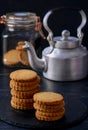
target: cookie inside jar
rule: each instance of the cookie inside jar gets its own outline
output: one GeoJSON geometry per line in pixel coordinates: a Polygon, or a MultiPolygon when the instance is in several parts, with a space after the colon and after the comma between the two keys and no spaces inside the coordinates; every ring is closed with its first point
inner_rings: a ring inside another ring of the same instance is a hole
{"type": "Polygon", "coordinates": [[[11,67],[17,66],[21,67],[19,66],[26,67],[30,67],[30,64],[28,59],[28,55],[26,49],[23,48],[24,43],[25,45],[24,41],[19,41],[14,49],[12,49],[6,52],[3,56],[3,61],[4,65],[11,67]]]}

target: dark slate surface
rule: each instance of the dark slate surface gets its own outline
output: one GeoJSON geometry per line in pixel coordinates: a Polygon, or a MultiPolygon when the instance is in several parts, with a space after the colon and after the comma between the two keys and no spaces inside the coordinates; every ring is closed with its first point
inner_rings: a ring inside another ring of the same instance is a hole
{"type": "Polygon", "coordinates": [[[82,122],[88,115],[88,109],[86,105],[82,102],[79,100],[74,99],[73,96],[67,96],[65,97],[64,95],[65,101],[65,115],[62,119],[55,121],[52,122],[40,121],[35,118],[35,112],[34,108],[33,110],[26,111],[18,110],[13,109],[10,104],[10,100],[11,98],[9,93],[8,92],[8,96],[5,91],[3,94],[3,97],[1,94],[0,97],[2,99],[0,103],[1,107],[0,108],[0,119],[5,122],[12,125],[25,128],[35,128],[35,129],[39,128],[43,128],[52,129],[50,128],[57,129],[55,128],[59,129],[72,127],[82,122]],[[3,110],[4,107],[4,112],[3,110]]]}
{"type": "MultiPolygon", "coordinates": [[[[88,118],[86,117],[88,113],[87,114],[88,100],[88,77],[87,77],[84,79],[79,81],[65,82],[57,82],[51,81],[47,79],[45,79],[40,73],[41,79],[42,77],[41,84],[41,91],[50,91],[59,92],[63,94],[65,98],[66,102],[66,106],[67,112],[66,118],[68,119],[67,123],[65,119],[65,123],[66,127],[62,129],[72,130],[79,130],[77,129],[83,130],[88,129],[88,118]],[[71,110],[68,109],[70,108],[71,110]],[[76,123],[75,121],[76,119],[76,123]],[[72,125],[69,125],[70,124],[72,125]]],[[[27,128],[30,129],[32,128],[32,125],[30,119],[27,123],[29,124],[24,128],[21,127],[24,127],[24,123],[23,122],[20,128],[20,123],[19,121],[15,120],[15,126],[13,125],[14,121],[12,117],[12,109],[11,110],[9,102],[10,100],[10,90],[9,83],[10,79],[9,76],[10,72],[14,71],[15,70],[20,68],[7,68],[1,65],[0,68],[0,96],[1,102],[0,100],[1,105],[0,114],[2,120],[0,120],[0,130],[6,130],[4,129],[15,130],[26,130],[27,128]],[[8,114],[10,116],[11,113],[11,118],[8,118],[8,114]],[[8,122],[11,121],[12,123],[8,122]],[[18,122],[18,124],[16,123],[18,122]],[[31,124],[31,128],[30,127],[31,124]],[[11,119],[12,118],[12,121],[11,119]]],[[[37,122],[37,126],[36,124],[36,120],[35,119],[35,123],[34,127],[38,128],[38,123],[40,127],[43,127],[44,123],[37,122]]],[[[44,128],[48,128],[46,124],[45,124],[44,128]]],[[[62,127],[61,123],[60,126],[62,127]]],[[[16,117],[16,118],[20,119],[17,117],[16,117]]],[[[22,114],[24,113],[19,113],[22,114]]],[[[58,129],[58,124],[57,127],[58,129]]],[[[55,125],[54,126],[55,128],[55,125]]]]}

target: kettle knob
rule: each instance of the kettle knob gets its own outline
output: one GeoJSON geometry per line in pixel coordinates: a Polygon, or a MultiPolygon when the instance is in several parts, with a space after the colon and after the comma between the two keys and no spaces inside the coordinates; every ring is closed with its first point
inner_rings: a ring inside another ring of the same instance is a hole
{"type": "Polygon", "coordinates": [[[70,35],[70,32],[68,30],[64,30],[63,32],[62,30],[62,40],[67,40],[70,35]]]}

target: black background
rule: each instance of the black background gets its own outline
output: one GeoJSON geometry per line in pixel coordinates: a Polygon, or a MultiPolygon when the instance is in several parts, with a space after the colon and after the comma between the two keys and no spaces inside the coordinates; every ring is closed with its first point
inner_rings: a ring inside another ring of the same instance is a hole
{"type": "MultiPolygon", "coordinates": [[[[0,16],[9,12],[23,11],[34,12],[39,16],[41,17],[41,21],[42,21],[44,16],[47,12],[48,11],[55,8],[64,6],[64,7],[68,6],[69,7],[76,7],[80,8],[84,10],[88,18],[88,4],[87,0],[0,0],[0,16]]],[[[62,31],[62,30],[67,29],[70,31],[71,35],[77,36],[76,35],[76,30],[80,23],[81,23],[81,19],[79,14],[76,12],[72,13],[71,11],[66,13],[66,11],[57,11],[57,13],[53,14],[49,21],[49,24],[51,28],[54,33],[54,35],[56,35],[60,36],[62,31]]],[[[84,36],[82,44],[88,48],[88,20],[86,24],[86,25],[83,29],[84,36]]],[[[1,34],[3,30],[5,27],[4,25],[0,25],[0,54],[2,57],[2,47],[1,34]]],[[[47,31],[46,31],[43,26],[43,30],[46,36],[47,36],[47,31]]],[[[42,45],[46,44],[45,43],[44,39],[43,41],[42,39],[42,45]]],[[[40,42],[39,44],[41,44],[40,42]]],[[[48,46],[48,43],[47,44],[48,46]]]]}

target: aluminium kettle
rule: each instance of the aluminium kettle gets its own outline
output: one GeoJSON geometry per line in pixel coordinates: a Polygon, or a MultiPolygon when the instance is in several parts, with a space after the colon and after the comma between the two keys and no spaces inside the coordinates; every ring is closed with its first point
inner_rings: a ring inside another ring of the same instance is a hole
{"type": "Polygon", "coordinates": [[[32,40],[30,43],[27,41],[25,41],[25,45],[23,47],[27,49],[29,59],[31,67],[35,70],[37,71],[41,71],[42,72],[44,77],[50,80],[57,81],[71,81],[80,80],[86,77],[88,73],[88,51],[86,47],[82,45],[83,34],[82,29],[86,23],[87,19],[85,12],[82,10],[77,9],[77,10],[80,14],[82,18],[82,21],[80,25],[77,29],[77,37],[71,36],[70,35],[70,31],[66,30],[63,30],[60,36],[53,37],[53,33],[49,27],[47,22],[49,17],[53,12],[58,10],[59,9],[64,9],[62,8],[59,8],[55,9],[48,11],[45,15],[43,19],[43,24],[44,28],[48,31],[47,41],[48,40],[50,46],[46,47],[42,52],[42,58],[38,58],[38,56],[37,56],[34,48],[32,44],[32,40]]]}

